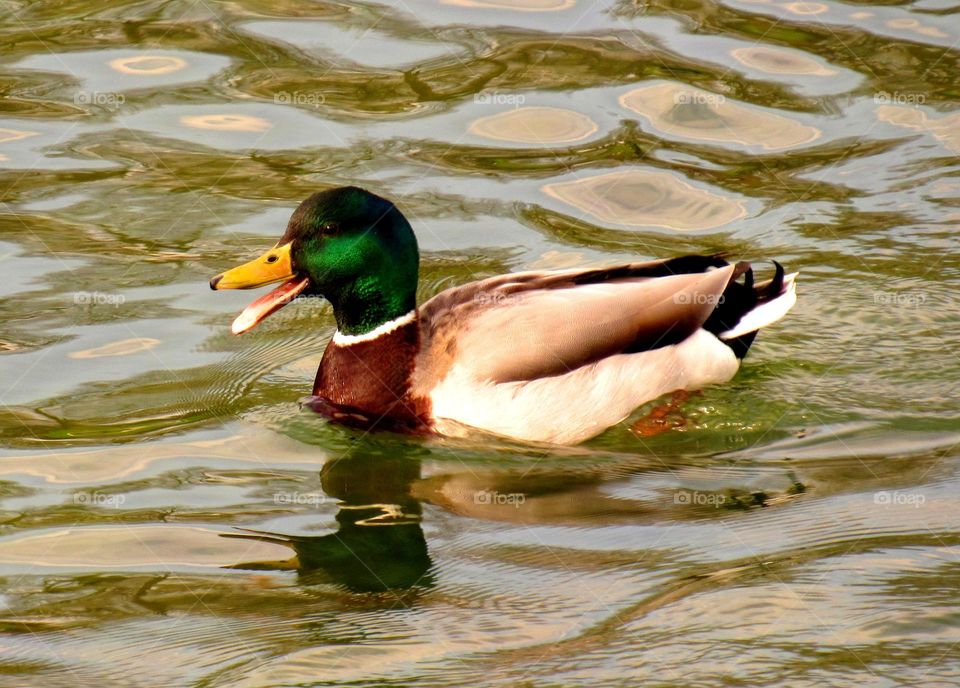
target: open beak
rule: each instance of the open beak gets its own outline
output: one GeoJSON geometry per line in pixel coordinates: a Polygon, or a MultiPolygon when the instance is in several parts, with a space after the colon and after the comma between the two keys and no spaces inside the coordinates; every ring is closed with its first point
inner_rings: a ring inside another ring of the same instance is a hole
{"type": "Polygon", "coordinates": [[[293,271],[290,252],[292,244],[288,243],[281,246],[276,246],[254,260],[220,274],[210,280],[210,289],[250,289],[278,282],[283,282],[268,293],[252,302],[237,316],[232,325],[232,333],[239,334],[246,332],[268,316],[293,300],[309,286],[309,278],[297,276],[293,271]]]}

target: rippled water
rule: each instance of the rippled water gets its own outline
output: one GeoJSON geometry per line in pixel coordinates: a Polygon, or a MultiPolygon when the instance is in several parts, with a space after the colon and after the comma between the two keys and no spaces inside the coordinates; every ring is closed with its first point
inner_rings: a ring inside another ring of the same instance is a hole
{"type": "Polygon", "coordinates": [[[760,1],[402,0],[391,5],[273,0],[115,2],[0,1],[3,69],[0,127],[0,443],[0,684],[12,686],[601,685],[959,685],[960,507],[958,465],[960,142],[960,15],[951,1],[861,3],[760,1]],[[479,437],[456,441],[362,434],[298,410],[334,322],[325,303],[297,304],[238,339],[228,325],[251,294],[210,292],[205,280],[274,243],[297,201],[316,190],[349,182],[397,200],[419,234],[424,256],[422,295],[500,272],[720,251],[759,262],[772,257],[801,272],[799,304],[785,321],[763,332],[734,382],[693,395],[669,418],[675,429],[648,437],[624,424],[577,448],[530,447],[479,437]]]}

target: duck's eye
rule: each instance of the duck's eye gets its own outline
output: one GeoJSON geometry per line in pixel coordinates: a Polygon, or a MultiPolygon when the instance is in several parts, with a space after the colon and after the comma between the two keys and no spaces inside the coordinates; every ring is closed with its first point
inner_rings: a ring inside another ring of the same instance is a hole
{"type": "Polygon", "coordinates": [[[322,226],[322,230],[324,234],[334,234],[339,233],[340,229],[339,225],[336,223],[330,222],[332,223],[326,223],[322,226]]]}
{"type": "Polygon", "coordinates": [[[266,263],[271,264],[276,262],[280,259],[278,255],[271,255],[266,258],[266,263]]]}

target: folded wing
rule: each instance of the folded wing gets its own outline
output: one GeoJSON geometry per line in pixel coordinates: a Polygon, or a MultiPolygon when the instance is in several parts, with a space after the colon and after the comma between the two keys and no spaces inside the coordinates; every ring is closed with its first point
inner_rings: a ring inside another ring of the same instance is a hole
{"type": "Polygon", "coordinates": [[[550,272],[532,272],[504,275],[447,290],[425,303],[421,309],[421,363],[417,371],[434,379],[442,378],[454,361],[475,379],[497,383],[530,380],[564,373],[615,354],[645,351],[681,342],[701,328],[721,300],[725,288],[734,277],[736,267],[717,259],[702,259],[712,261],[697,271],[673,275],[666,262],[627,265],[609,269],[550,272]]]}

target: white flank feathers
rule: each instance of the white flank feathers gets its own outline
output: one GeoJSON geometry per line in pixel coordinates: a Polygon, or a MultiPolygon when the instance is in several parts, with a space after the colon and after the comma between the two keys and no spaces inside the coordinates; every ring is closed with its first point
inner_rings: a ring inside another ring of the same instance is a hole
{"type": "Polygon", "coordinates": [[[624,419],[639,406],[668,392],[681,389],[696,390],[706,385],[725,382],[734,376],[740,363],[730,348],[706,330],[701,329],[680,343],[642,352],[611,356],[563,374],[527,381],[498,383],[476,380],[461,366],[455,366],[430,395],[437,430],[445,435],[462,436],[467,425],[499,435],[527,441],[573,444],[589,439],[624,419]]]}

